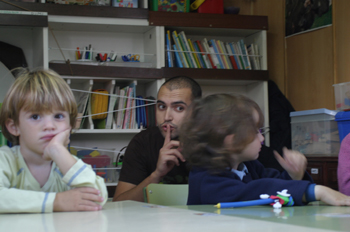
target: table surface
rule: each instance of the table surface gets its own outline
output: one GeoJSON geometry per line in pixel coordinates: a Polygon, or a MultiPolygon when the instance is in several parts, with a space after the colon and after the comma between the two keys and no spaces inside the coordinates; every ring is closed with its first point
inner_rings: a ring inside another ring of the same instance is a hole
{"type": "Polygon", "coordinates": [[[154,205],[132,201],[123,201],[121,202],[108,202],[104,207],[102,211],[94,212],[73,212],[38,214],[0,214],[0,231],[23,232],[27,231],[44,232],[48,231],[67,232],[93,231],[104,232],[111,231],[115,232],[136,231],[148,232],[179,231],[185,232],[222,230],[239,231],[281,231],[285,232],[306,231],[310,232],[315,231],[350,231],[350,207],[337,207],[318,204],[300,207],[284,207],[278,211],[274,210],[271,206],[262,206],[227,209],[216,209],[213,205],[179,206],[167,207],[154,205]]]}

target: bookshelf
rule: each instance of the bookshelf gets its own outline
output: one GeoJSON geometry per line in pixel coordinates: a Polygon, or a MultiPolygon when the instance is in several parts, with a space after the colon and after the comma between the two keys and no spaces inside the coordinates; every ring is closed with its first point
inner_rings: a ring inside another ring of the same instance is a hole
{"type": "Polygon", "coordinates": [[[47,13],[43,12],[29,12],[13,11],[9,12],[4,10],[1,6],[0,15],[0,41],[13,45],[22,49],[26,59],[28,66],[32,68],[35,67],[48,67],[47,59],[48,55],[46,47],[48,39],[48,31],[47,27],[48,23],[48,17],[47,13]]]}
{"type": "MultiPolygon", "coordinates": [[[[74,82],[79,80],[92,81],[96,86],[114,80],[116,85],[124,85],[133,81],[137,82],[137,95],[150,96],[156,97],[157,91],[166,78],[178,75],[185,75],[196,79],[202,87],[204,95],[221,92],[238,93],[245,94],[257,102],[264,112],[265,118],[265,125],[268,126],[268,96],[267,83],[268,79],[266,41],[267,17],[261,16],[227,15],[161,12],[152,12],[142,8],[133,9],[97,6],[88,6],[60,5],[37,3],[13,2],[17,5],[30,10],[48,12],[47,20],[48,28],[44,23],[37,32],[33,25],[29,27],[33,30],[32,42],[39,36],[40,39],[33,48],[30,44],[25,44],[20,35],[25,33],[27,26],[23,28],[10,25],[4,26],[0,23],[0,40],[10,41],[15,38],[6,38],[13,34],[21,41],[18,45],[24,48],[28,60],[32,60],[34,51],[39,51],[39,55],[35,52],[35,58],[41,61],[33,62],[30,67],[44,66],[55,70],[67,80],[74,82]],[[227,41],[242,39],[259,44],[261,51],[262,70],[242,70],[175,68],[168,68],[165,64],[165,36],[166,30],[184,31],[189,38],[196,38],[213,37],[227,41]],[[82,62],[75,62],[75,48],[90,45],[94,48],[93,55],[98,52],[107,52],[113,50],[118,53],[118,58],[124,54],[140,54],[142,62],[149,63],[150,67],[125,67],[109,65],[87,65],[82,62]],[[56,39],[66,59],[70,59],[70,64],[65,63],[64,59],[57,48],[56,39]],[[9,30],[17,30],[16,34],[9,30]]],[[[100,129],[82,129],[71,135],[71,146],[109,148],[118,151],[128,144],[134,135],[140,131],[136,129],[122,130],[100,129]]],[[[21,10],[13,6],[0,2],[0,9],[9,10],[21,10]]],[[[268,146],[269,140],[267,135],[265,142],[268,146]]],[[[22,22],[24,19],[18,19],[18,23],[22,22]]],[[[7,16],[0,15],[0,19],[7,16]]]]}

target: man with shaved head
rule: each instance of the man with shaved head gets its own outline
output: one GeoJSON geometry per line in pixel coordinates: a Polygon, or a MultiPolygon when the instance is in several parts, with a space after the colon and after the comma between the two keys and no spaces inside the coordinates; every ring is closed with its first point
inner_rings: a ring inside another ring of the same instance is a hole
{"type": "Polygon", "coordinates": [[[129,200],[144,201],[143,192],[143,188],[152,183],[177,184],[183,184],[188,182],[188,171],[185,164],[185,160],[178,148],[179,144],[178,138],[179,130],[188,109],[194,99],[200,98],[202,93],[201,88],[195,80],[185,76],[177,76],[167,80],[161,87],[158,92],[156,108],[156,115],[157,127],[152,127],[136,135],[130,142],[125,153],[123,164],[118,184],[114,196],[113,201],[129,200]]]}

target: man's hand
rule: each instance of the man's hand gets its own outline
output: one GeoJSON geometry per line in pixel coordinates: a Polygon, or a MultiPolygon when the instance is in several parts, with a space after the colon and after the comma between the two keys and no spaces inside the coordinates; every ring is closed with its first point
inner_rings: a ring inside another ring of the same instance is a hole
{"type": "Polygon", "coordinates": [[[178,149],[180,142],[178,141],[171,140],[171,136],[170,125],[167,125],[167,129],[163,147],[160,150],[156,169],[152,174],[160,181],[162,177],[166,175],[175,165],[179,166],[180,165],[180,161],[185,162],[184,158],[178,149]]]}
{"type": "Polygon", "coordinates": [[[100,192],[99,190],[89,187],[81,187],[83,188],[78,188],[70,190],[63,192],[57,193],[54,202],[54,206],[53,211],[57,212],[59,211],[63,212],[64,211],[97,211],[102,209],[102,206],[96,202],[102,202],[104,201],[103,197],[99,196],[100,192]]]}
{"type": "Polygon", "coordinates": [[[280,156],[278,152],[274,151],[274,153],[275,157],[280,164],[288,173],[293,180],[302,180],[303,177],[305,173],[307,166],[307,160],[305,156],[299,152],[298,151],[290,150],[284,147],[283,150],[284,157],[280,156]]]}

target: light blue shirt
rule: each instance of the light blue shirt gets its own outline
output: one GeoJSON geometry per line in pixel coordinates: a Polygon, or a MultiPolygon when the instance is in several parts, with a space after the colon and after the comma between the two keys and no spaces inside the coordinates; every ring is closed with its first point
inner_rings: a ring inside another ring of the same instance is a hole
{"type": "Polygon", "coordinates": [[[242,180],[244,176],[248,173],[249,173],[247,167],[246,168],[245,164],[241,163],[241,165],[240,163],[237,170],[235,169],[231,169],[231,171],[238,175],[240,178],[242,180]]]}

